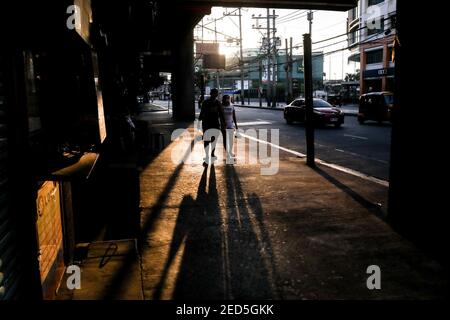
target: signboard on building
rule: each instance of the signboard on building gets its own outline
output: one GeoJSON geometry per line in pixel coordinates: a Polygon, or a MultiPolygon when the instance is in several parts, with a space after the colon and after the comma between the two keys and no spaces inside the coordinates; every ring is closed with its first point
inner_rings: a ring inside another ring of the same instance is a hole
{"type": "Polygon", "coordinates": [[[203,68],[206,69],[212,69],[216,70],[225,69],[226,64],[225,55],[215,54],[205,54],[203,57],[203,68]]]}
{"type": "Polygon", "coordinates": [[[45,181],[42,185],[37,194],[36,204],[38,213],[37,218],[37,234],[39,246],[39,266],[44,299],[50,299],[53,297],[55,288],[62,276],[63,266],[63,241],[61,211],[60,190],[59,183],[54,181],[45,181]]]}
{"type": "Polygon", "coordinates": [[[196,51],[197,55],[202,54],[200,55],[209,54],[219,54],[219,43],[206,43],[196,42],[196,51]]]}
{"type": "Polygon", "coordinates": [[[377,79],[385,77],[390,77],[394,76],[395,70],[395,68],[382,68],[380,69],[368,70],[364,70],[363,75],[364,79],[371,79],[369,78],[377,79]]]}

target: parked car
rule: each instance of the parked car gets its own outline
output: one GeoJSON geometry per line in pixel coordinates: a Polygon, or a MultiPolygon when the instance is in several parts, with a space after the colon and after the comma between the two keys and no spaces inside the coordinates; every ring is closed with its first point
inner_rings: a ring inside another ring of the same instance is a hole
{"type": "Polygon", "coordinates": [[[392,92],[374,92],[365,94],[360,97],[359,105],[358,120],[360,124],[363,124],[365,121],[370,120],[376,121],[380,123],[384,121],[392,122],[391,115],[392,110],[393,106],[393,101],[394,97],[392,92]]]}
{"type": "MultiPolygon", "coordinates": [[[[314,121],[315,125],[324,125],[331,124],[336,127],[340,127],[344,123],[344,119],[345,115],[339,108],[334,107],[330,104],[322,99],[315,98],[313,99],[314,117],[314,121]]],[[[289,125],[295,121],[301,122],[305,122],[306,109],[305,100],[304,98],[300,98],[295,100],[288,105],[284,109],[284,118],[289,125]]]]}

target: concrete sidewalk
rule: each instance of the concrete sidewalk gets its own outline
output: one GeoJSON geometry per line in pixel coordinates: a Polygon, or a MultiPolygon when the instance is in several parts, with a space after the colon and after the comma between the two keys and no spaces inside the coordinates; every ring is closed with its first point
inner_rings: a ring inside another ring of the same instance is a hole
{"type": "MultiPolygon", "coordinates": [[[[309,168],[304,160],[281,152],[279,172],[272,176],[261,176],[259,164],[225,165],[221,159],[209,167],[202,167],[203,150],[202,142],[192,140],[195,131],[190,127],[191,138],[173,142],[142,170],[140,177],[141,239],[138,250],[140,259],[122,260],[111,273],[110,283],[91,281],[83,284],[87,293],[92,286],[99,297],[158,299],[428,299],[443,299],[447,284],[444,269],[396,233],[382,219],[385,214],[387,187],[325,167],[309,168]],[[368,290],[366,269],[374,264],[381,268],[381,290],[368,290]],[[185,159],[187,163],[172,163],[171,156],[185,159]],[[188,152],[190,145],[194,146],[192,154],[188,152]]],[[[95,279],[95,269],[90,267],[88,279],[95,279]]],[[[76,299],[83,299],[83,295],[77,294],[76,299]]],[[[223,150],[219,143],[217,153],[223,150]]]]}
{"type": "Polygon", "coordinates": [[[202,167],[202,145],[197,143],[192,156],[196,163],[175,165],[170,162],[170,155],[178,143],[174,143],[141,173],[141,187],[142,226],[146,240],[142,248],[144,297],[148,299],[196,298],[207,299],[428,299],[442,297],[445,286],[444,274],[439,264],[429,259],[392,230],[379,216],[383,216],[386,205],[387,188],[322,167],[314,170],[306,166],[304,160],[281,154],[279,174],[272,176],[260,176],[260,165],[225,165],[221,162],[208,168],[202,167]],[[369,291],[366,286],[366,268],[371,265],[379,265],[382,271],[382,290],[369,291]]]}

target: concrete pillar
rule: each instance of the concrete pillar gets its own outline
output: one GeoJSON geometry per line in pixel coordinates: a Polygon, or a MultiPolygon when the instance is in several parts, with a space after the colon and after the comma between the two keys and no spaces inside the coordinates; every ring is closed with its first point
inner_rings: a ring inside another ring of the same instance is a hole
{"type": "Polygon", "coordinates": [[[193,48],[193,28],[186,34],[182,35],[173,42],[178,44],[173,49],[174,64],[172,76],[172,91],[173,113],[173,118],[176,120],[181,120],[190,121],[195,119],[195,104],[194,81],[194,70],[193,59],[194,55],[193,48]]]}
{"type": "MultiPolygon", "coordinates": [[[[397,0],[397,35],[399,39],[395,49],[395,102],[392,132],[390,180],[388,219],[394,227],[439,258],[448,265],[448,245],[449,241],[448,222],[448,214],[445,214],[443,208],[448,207],[448,191],[436,181],[449,182],[444,176],[446,159],[441,160],[447,140],[445,117],[436,116],[436,112],[428,111],[442,104],[442,96],[430,92],[446,92],[447,83],[443,81],[434,81],[437,72],[444,72],[443,61],[446,61],[447,52],[440,32],[429,33],[418,47],[417,35],[409,31],[414,29],[417,23],[417,18],[423,11],[423,7],[411,6],[406,0],[397,0]],[[421,156],[417,157],[419,147],[421,156]]],[[[442,15],[434,19],[436,23],[435,30],[444,30],[446,10],[435,10],[436,15],[442,15]]]]}

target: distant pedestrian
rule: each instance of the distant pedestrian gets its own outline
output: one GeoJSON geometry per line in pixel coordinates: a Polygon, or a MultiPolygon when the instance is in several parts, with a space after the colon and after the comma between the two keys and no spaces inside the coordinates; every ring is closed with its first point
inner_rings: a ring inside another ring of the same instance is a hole
{"type": "Polygon", "coordinates": [[[225,124],[225,130],[223,130],[222,134],[227,157],[226,158],[227,164],[231,164],[234,163],[234,158],[235,156],[233,152],[234,138],[235,130],[238,129],[235,111],[234,107],[231,103],[231,99],[229,95],[224,95],[222,99],[222,108],[224,116],[225,124]]]}
{"type": "Polygon", "coordinates": [[[200,114],[199,119],[202,123],[204,146],[206,154],[203,165],[205,166],[217,159],[215,155],[215,147],[217,139],[220,135],[222,130],[225,126],[224,114],[222,109],[221,104],[217,99],[219,93],[217,89],[211,89],[210,98],[203,101],[200,114]],[[211,155],[208,154],[211,148],[211,155]]]}

